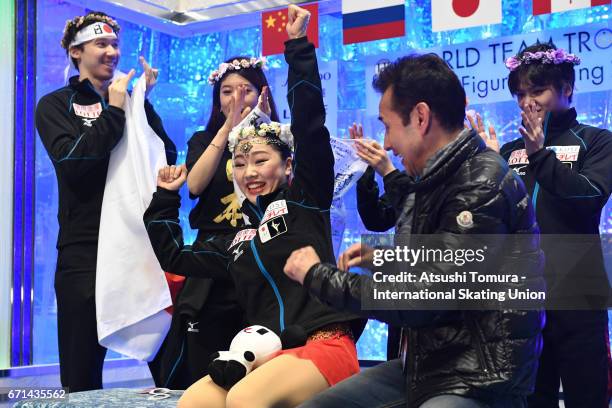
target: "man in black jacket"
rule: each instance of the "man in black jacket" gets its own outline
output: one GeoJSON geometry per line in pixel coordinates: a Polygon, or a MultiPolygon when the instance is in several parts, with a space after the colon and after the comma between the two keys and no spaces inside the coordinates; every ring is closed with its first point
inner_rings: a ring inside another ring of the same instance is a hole
{"type": "MultiPolygon", "coordinates": [[[[497,267],[526,277],[518,287],[542,287],[542,257],[537,241],[538,227],[524,186],[499,155],[489,149],[474,131],[463,130],[465,94],[458,79],[445,62],[433,54],[401,58],[384,69],[374,81],[375,88],[383,93],[379,108],[380,118],[385,126],[385,148],[400,156],[409,176],[396,170],[387,174],[384,179],[386,197],[399,216],[397,234],[432,234],[446,250],[459,250],[468,235],[477,238],[478,234],[498,234],[488,247],[489,256],[497,259],[497,267]],[[502,249],[506,241],[523,236],[522,246],[511,252],[502,249]]],[[[302,406],[311,407],[523,407],[534,386],[537,363],[541,347],[542,312],[500,308],[484,310],[423,310],[423,303],[404,302],[395,309],[365,311],[362,307],[363,293],[371,293],[374,285],[372,276],[347,273],[344,269],[362,264],[361,244],[355,244],[341,257],[338,269],[333,265],[321,263],[311,247],[296,250],[286,262],[285,273],[308,288],[313,296],[339,309],[357,312],[404,328],[402,339],[402,357],[370,369],[333,387],[302,406]]],[[[441,263],[424,265],[425,270],[450,275],[452,269],[441,263]]],[[[399,292],[407,288],[400,283],[387,286],[399,292]]]]}
{"type": "MultiPolygon", "coordinates": [[[[123,107],[128,84],[134,74],[134,69],[125,77],[112,81],[120,56],[118,37],[119,25],[104,13],[91,12],[67,22],[62,44],[80,74],[71,78],[68,85],[42,97],[36,108],[36,125],[42,141],[54,165],[58,182],[59,198],[58,218],[59,222],[58,253],[55,281],[57,303],[58,335],[61,383],[72,392],[102,388],[102,370],[106,349],[98,344],[94,295],[98,238],[102,202],[105,186],[110,153],[124,133],[125,117],[123,107]]],[[[148,123],[165,144],[168,163],[174,163],[176,159],[175,146],[164,131],[161,120],[147,100],[145,107],[148,123]]],[[[148,94],[156,82],[157,71],[152,69],[142,60],[146,73],[148,94]]]]}

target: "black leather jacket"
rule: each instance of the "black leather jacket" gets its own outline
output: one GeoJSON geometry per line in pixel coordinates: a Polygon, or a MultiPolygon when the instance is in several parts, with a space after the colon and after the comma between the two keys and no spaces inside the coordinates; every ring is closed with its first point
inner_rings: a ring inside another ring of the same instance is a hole
{"type": "MultiPolygon", "coordinates": [[[[544,313],[539,311],[499,310],[459,310],[451,311],[429,310],[386,310],[364,311],[361,306],[361,293],[374,283],[369,275],[350,274],[339,270],[330,264],[320,263],[310,268],[303,285],[322,301],[341,310],[358,312],[391,324],[403,326],[408,342],[407,354],[404,361],[407,373],[407,397],[409,406],[414,407],[437,395],[451,394],[483,398],[501,395],[527,396],[533,391],[538,361],[542,345],[541,332],[544,322],[544,313]]],[[[538,229],[531,204],[523,184],[498,154],[486,148],[476,133],[464,131],[435,162],[418,182],[398,171],[385,175],[385,205],[391,205],[399,212],[407,195],[411,192],[415,193],[411,233],[416,234],[436,234],[443,240],[445,248],[455,249],[461,240],[456,239],[459,234],[526,234],[534,238],[526,240],[527,246],[509,254],[504,252],[501,267],[527,277],[524,285],[542,288],[542,255],[538,242],[538,229]],[[464,211],[471,211],[474,224],[467,228],[461,226],[456,216],[464,211]]],[[[445,266],[433,265],[440,272],[445,266]]],[[[489,250],[495,251],[495,243],[491,243],[489,250]]]]}

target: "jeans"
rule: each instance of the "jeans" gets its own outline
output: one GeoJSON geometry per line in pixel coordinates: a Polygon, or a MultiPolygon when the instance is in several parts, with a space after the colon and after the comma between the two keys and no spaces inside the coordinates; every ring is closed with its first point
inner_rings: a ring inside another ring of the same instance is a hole
{"type": "MultiPolygon", "coordinates": [[[[314,397],[310,400],[300,405],[299,408],[335,408],[339,407],[348,408],[407,408],[406,391],[406,380],[403,374],[400,359],[395,359],[365,370],[339,383],[314,397]]],[[[422,403],[418,408],[522,408],[526,406],[524,397],[499,397],[489,403],[455,395],[438,395],[422,403]]]]}

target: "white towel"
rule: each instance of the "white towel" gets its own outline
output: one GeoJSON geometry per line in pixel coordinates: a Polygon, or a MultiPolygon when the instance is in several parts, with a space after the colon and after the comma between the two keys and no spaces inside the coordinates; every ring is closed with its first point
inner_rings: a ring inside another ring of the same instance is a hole
{"type": "Polygon", "coordinates": [[[131,98],[127,95],[124,106],[126,121],[124,135],[111,153],[101,213],[96,276],[96,308],[98,337],[100,344],[110,349],[133,358],[149,361],[154,358],[170,327],[171,315],[163,310],[172,304],[171,295],[163,272],[155,256],[142,219],[156,188],[156,178],[158,169],[166,165],[165,149],[162,141],[148,125],[144,105],[146,81],[143,73],[134,88],[131,98]]]}

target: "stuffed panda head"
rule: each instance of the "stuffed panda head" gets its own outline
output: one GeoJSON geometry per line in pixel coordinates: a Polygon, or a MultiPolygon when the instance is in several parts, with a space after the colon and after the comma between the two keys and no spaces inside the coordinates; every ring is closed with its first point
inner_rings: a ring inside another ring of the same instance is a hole
{"type": "Polygon", "coordinates": [[[269,329],[259,325],[253,325],[241,330],[233,339],[230,346],[230,351],[243,352],[249,352],[253,354],[255,361],[281,349],[282,345],[279,336],[269,329]]]}

